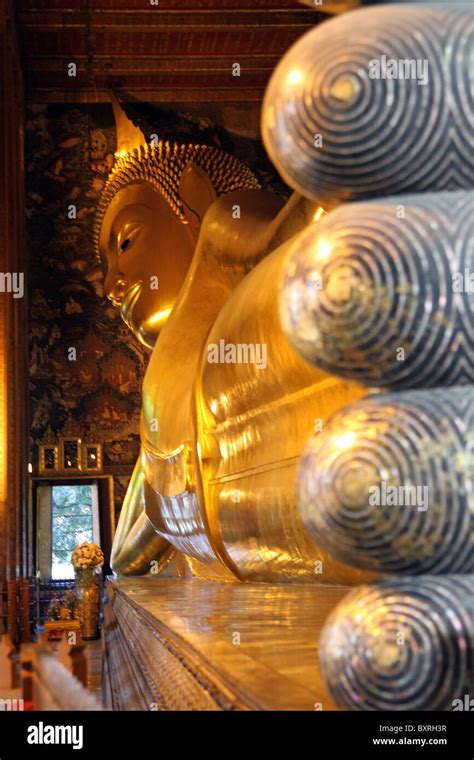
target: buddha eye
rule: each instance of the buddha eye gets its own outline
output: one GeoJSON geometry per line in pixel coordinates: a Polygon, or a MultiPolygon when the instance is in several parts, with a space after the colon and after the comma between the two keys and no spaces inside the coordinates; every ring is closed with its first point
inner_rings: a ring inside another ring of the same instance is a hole
{"type": "Polygon", "coordinates": [[[118,249],[120,254],[124,253],[129,247],[134,240],[138,233],[140,229],[139,223],[130,223],[126,225],[119,236],[117,241],[118,245],[118,249]]]}

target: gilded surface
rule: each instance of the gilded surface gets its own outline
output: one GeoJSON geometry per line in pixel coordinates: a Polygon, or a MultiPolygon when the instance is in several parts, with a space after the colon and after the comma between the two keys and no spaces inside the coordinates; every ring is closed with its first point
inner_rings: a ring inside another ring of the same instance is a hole
{"type": "Polygon", "coordinates": [[[315,582],[355,582],[362,575],[344,566],[311,543],[297,510],[295,485],[298,459],[317,419],[322,424],[335,409],[361,395],[361,390],[310,367],[292,348],[281,330],[279,315],[279,284],[296,234],[322,217],[319,207],[295,194],[284,207],[281,199],[259,189],[248,168],[216,151],[207,165],[202,151],[174,147],[144,148],[137,130],[114,105],[118,121],[118,162],[109,180],[98,215],[98,249],[106,271],[105,288],[131,330],[153,350],[144,383],[141,432],[142,450],[124,505],[114,545],[113,566],[120,573],[133,574],[160,570],[170,557],[173,547],[187,555],[197,575],[246,580],[301,580],[315,582]],[[252,347],[261,352],[258,360],[227,362],[225,356],[212,363],[210,349],[221,346],[252,347]],[[185,155],[184,161],[169,162],[168,154],[185,155]],[[160,287],[151,286],[156,276],[160,287]]]}

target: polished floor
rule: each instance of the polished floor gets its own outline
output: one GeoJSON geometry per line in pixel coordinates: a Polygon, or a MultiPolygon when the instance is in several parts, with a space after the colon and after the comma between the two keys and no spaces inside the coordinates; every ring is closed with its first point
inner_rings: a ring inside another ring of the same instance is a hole
{"type": "Polygon", "coordinates": [[[318,640],[321,629],[328,615],[349,590],[342,587],[224,583],[219,582],[147,578],[112,580],[113,589],[133,607],[136,616],[150,620],[164,636],[180,642],[204,664],[209,665],[251,703],[261,709],[284,710],[332,710],[336,709],[323,683],[318,664],[318,640]]]}

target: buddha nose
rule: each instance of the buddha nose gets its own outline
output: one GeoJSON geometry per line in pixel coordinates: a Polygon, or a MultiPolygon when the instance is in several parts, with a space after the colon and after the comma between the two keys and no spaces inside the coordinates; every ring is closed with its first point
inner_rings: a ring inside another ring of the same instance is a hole
{"type": "Polygon", "coordinates": [[[126,290],[126,282],[122,277],[118,277],[109,284],[106,278],[105,287],[105,292],[108,299],[112,302],[114,306],[119,307],[124,297],[126,290]]]}

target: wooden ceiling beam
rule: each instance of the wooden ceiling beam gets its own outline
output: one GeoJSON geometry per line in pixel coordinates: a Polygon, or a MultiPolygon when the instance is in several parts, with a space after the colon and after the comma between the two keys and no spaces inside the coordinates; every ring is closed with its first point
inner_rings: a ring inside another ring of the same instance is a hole
{"type": "MultiPolygon", "coordinates": [[[[236,103],[261,102],[264,94],[264,88],[241,88],[232,90],[227,88],[199,89],[195,88],[189,89],[164,88],[154,87],[146,88],[142,87],[127,91],[127,94],[133,95],[133,99],[138,102],[163,103],[192,103],[201,104],[218,102],[231,104],[236,103]]],[[[109,90],[102,89],[96,90],[77,90],[50,88],[42,87],[29,92],[27,100],[29,104],[40,103],[110,103],[109,90]]]]}
{"type": "MultiPolygon", "coordinates": [[[[140,73],[151,74],[170,73],[185,73],[189,74],[210,73],[230,74],[236,56],[189,56],[158,58],[151,59],[147,56],[142,56],[94,55],[94,75],[99,74],[132,75],[140,73]]],[[[24,58],[26,68],[36,72],[49,72],[66,71],[67,65],[71,60],[71,55],[31,55],[24,58]]],[[[270,54],[262,54],[258,56],[242,56],[239,61],[242,71],[246,73],[266,71],[271,72],[280,59],[280,55],[270,54]]],[[[88,60],[86,55],[75,55],[74,59],[77,65],[77,72],[86,72],[88,60]]]]}
{"type": "MultiPolygon", "coordinates": [[[[260,10],[269,11],[292,10],[300,7],[298,0],[160,0],[160,6],[149,9],[155,13],[181,11],[183,7],[183,1],[186,3],[186,9],[190,11],[208,11],[217,10],[225,12],[239,10],[260,10]]],[[[126,12],[143,11],[146,0],[15,0],[19,10],[25,11],[42,12],[53,9],[60,11],[73,11],[79,9],[84,11],[88,9],[95,13],[114,10],[122,10],[126,12]]]]}
{"type": "Polygon", "coordinates": [[[68,13],[62,10],[58,11],[23,12],[19,13],[19,21],[22,28],[26,30],[55,31],[63,29],[83,29],[89,24],[93,28],[152,33],[158,31],[172,32],[188,30],[195,32],[213,31],[217,28],[227,31],[240,31],[260,29],[270,30],[301,29],[310,28],[316,23],[318,14],[307,10],[285,11],[225,11],[225,25],[222,11],[215,10],[195,11],[163,11],[159,13],[152,11],[96,11],[89,13],[71,9],[68,13]]]}
{"type": "Polygon", "coordinates": [[[70,79],[64,71],[49,72],[46,78],[42,72],[30,72],[30,89],[39,89],[45,87],[66,88],[71,90],[94,89],[113,87],[122,87],[127,90],[142,87],[156,87],[184,89],[193,87],[200,88],[222,88],[230,90],[241,90],[247,86],[264,87],[268,81],[271,74],[271,70],[265,71],[260,70],[252,72],[243,72],[240,78],[232,77],[229,72],[222,73],[205,71],[198,73],[183,72],[163,75],[147,74],[133,75],[127,72],[124,76],[119,76],[114,72],[107,72],[101,75],[96,74],[92,82],[86,73],[78,73],[77,77],[70,79]]]}
{"type": "Polygon", "coordinates": [[[272,71],[291,44],[326,16],[321,12],[301,7],[296,0],[185,0],[161,0],[158,8],[149,8],[144,0],[17,0],[17,18],[22,41],[23,61],[29,102],[108,102],[107,91],[111,86],[121,88],[137,100],[158,99],[163,102],[209,103],[222,101],[230,103],[261,100],[272,71]],[[73,61],[77,67],[76,77],[68,78],[68,66],[73,61]],[[232,65],[238,62],[241,67],[241,77],[232,77],[232,65]]]}
{"type": "Polygon", "coordinates": [[[114,32],[104,29],[93,30],[89,43],[85,35],[69,29],[56,32],[43,32],[27,33],[23,35],[23,49],[28,51],[30,57],[37,55],[61,54],[75,61],[75,56],[89,55],[91,61],[99,51],[101,55],[116,56],[124,53],[130,56],[139,55],[157,59],[170,56],[189,57],[191,71],[194,58],[217,55],[225,51],[226,55],[234,57],[236,63],[258,51],[281,56],[300,35],[298,31],[287,31],[284,35],[279,31],[264,30],[254,31],[249,34],[215,30],[207,33],[197,33],[187,30],[177,33],[134,34],[121,31],[114,32]]]}

